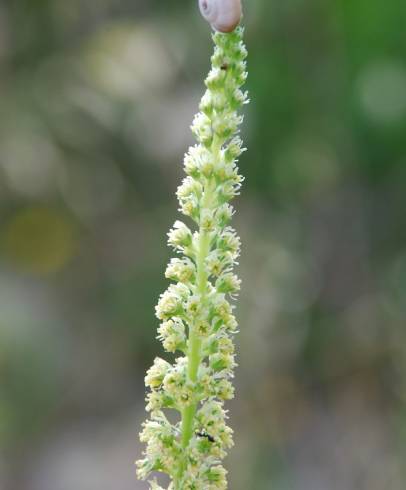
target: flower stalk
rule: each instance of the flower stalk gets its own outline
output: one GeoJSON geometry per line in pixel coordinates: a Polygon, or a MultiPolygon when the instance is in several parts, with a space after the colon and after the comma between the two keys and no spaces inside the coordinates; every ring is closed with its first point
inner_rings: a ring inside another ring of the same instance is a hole
{"type": "MultiPolygon", "coordinates": [[[[232,302],[240,287],[240,281],[232,271],[240,253],[240,241],[234,229],[229,226],[234,210],[229,203],[239,192],[243,178],[238,172],[237,160],[244,150],[238,128],[243,118],[236,112],[248,101],[247,94],[240,90],[247,77],[245,61],[247,53],[242,41],[243,29],[239,27],[230,33],[215,32],[212,37],[215,45],[211,70],[205,81],[207,89],[200,103],[200,111],[195,117],[192,128],[198,142],[185,156],[184,168],[187,175],[177,192],[181,212],[195,223],[197,228],[194,232],[183,222],[176,221],[168,236],[168,243],[182,257],[171,259],[165,273],[167,278],[174,281],[160,297],[156,310],[156,316],[161,322],[157,335],[167,352],[181,352],[173,364],[157,357],[144,379],[149,390],[147,396],[147,409],[151,418],[145,423],[139,439],[147,445],[142,459],[136,463],[139,478],[147,479],[152,472],[166,473],[171,479],[168,490],[223,490],[227,488],[226,471],[220,464],[232,444],[232,430],[226,425],[227,415],[223,403],[235,396],[231,380],[235,363],[233,337],[237,329],[232,302]],[[170,422],[167,416],[169,409],[179,413],[178,422],[170,422]]],[[[164,490],[153,478],[150,482],[150,490],[164,490]]]]}

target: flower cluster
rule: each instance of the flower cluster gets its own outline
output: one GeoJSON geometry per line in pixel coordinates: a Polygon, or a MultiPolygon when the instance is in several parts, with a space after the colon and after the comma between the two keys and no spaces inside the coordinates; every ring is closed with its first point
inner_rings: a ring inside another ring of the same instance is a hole
{"type": "MultiPolygon", "coordinates": [[[[235,354],[232,338],[238,329],[231,301],[240,290],[240,280],[232,271],[240,252],[240,240],[230,223],[234,209],[229,203],[239,192],[243,178],[238,174],[237,159],[244,150],[237,129],[243,118],[236,111],[247,101],[247,94],[240,90],[247,77],[245,66],[246,50],[242,42],[243,29],[239,27],[230,34],[213,33],[215,48],[212,58],[212,68],[205,82],[207,89],[200,103],[200,111],[194,119],[192,130],[199,142],[185,155],[184,168],[187,175],[177,191],[181,212],[195,222],[197,231],[193,231],[185,224],[177,220],[168,235],[168,243],[182,257],[170,259],[165,276],[175,282],[161,295],[156,308],[156,316],[161,322],[157,333],[166,351],[182,353],[173,364],[157,357],[144,379],[148,388],[147,403],[150,419],[144,423],[141,439],[147,445],[143,459],[137,462],[138,476],[146,480],[152,471],[167,473],[171,480],[168,490],[219,490],[227,488],[226,471],[220,464],[232,444],[232,431],[226,424],[227,416],[222,404],[235,395],[231,381],[235,364],[235,354]],[[179,421],[174,423],[169,421],[166,415],[168,408],[179,412],[179,421]]],[[[155,479],[150,484],[151,490],[163,490],[155,479]]]]}

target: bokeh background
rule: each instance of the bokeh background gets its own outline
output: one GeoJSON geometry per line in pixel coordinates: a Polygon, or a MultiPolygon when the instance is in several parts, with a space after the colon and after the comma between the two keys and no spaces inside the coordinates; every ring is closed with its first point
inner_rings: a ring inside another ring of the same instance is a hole
{"type": "MultiPolygon", "coordinates": [[[[162,272],[171,253],[166,246],[166,232],[178,216],[174,192],[182,176],[182,157],[192,139],[189,127],[203,89],[211,47],[208,27],[200,18],[195,0],[17,0],[0,2],[0,490],[143,490],[148,485],[136,481],[133,461],[140,456],[138,433],[144,414],[143,374],[162,347],[155,339],[157,323],[153,306],[166,285],[162,272]]],[[[253,102],[247,109],[243,133],[249,150],[240,161],[246,180],[235,223],[244,243],[240,271],[244,285],[237,310],[242,328],[238,338],[237,398],[229,405],[237,443],[227,460],[231,490],[403,490],[406,486],[406,34],[405,0],[331,0],[246,0],[246,40],[250,51],[248,88],[253,102]]]]}

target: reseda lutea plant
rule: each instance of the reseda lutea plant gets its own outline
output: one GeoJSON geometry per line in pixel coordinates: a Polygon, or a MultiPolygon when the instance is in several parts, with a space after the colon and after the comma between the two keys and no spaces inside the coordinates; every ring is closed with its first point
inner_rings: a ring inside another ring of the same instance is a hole
{"type": "MultiPolygon", "coordinates": [[[[171,478],[168,490],[211,490],[227,488],[226,471],[220,464],[232,444],[232,431],[226,424],[227,416],[222,404],[233,397],[234,391],[231,381],[235,364],[233,337],[237,329],[237,324],[230,301],[239,291],[240,281],[232,271],[239,255],[240,241],[235,231],[229,226],[234,210],[229,203],[239,192],[243,178],[238,172],[236,161],[244,150],[237,132],[243,117],[236,113],[247,101],[247,94],[240,90],[247,77],[245,60],[247,53],[242,41],[243,29],[239,27],[229,33],[214,32],[213,37],[215,48],[211,59],[212,68],[205,82],[207,88],[192,126],[198,144],[190,148],[184,159],[184,168],[187,175],[177,192],[181,212],[194,221],[198,229],[194,232],[183,222],[177,220],[169,234],[169,243],[182,257],[171,259],[165,274],[167,278],[174,281],[161,296],[156,307],[156,315],[161,322],[158,332],[165,351],[182,353],[173,364],[158,357],[144,379],[149,390],[147,397],[147,409],[151,418],[144,423],[140,438],[147,446],[141,460],[136,462],[139,479],[147,479],[153,471],[165,473],[171,478]],[[173,424],[167,417],[169,409],[179,412],[179,421],[173,424]]],[[[150,481],[150,490],[164,490],[154,479],[150,481]]]]}

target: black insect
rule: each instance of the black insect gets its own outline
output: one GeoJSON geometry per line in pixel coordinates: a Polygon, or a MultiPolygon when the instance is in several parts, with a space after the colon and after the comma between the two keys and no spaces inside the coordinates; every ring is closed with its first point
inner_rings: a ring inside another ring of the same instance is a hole
{"type": "Polygon", "coordinates": [[[215,439],[210,435],[207,432],[203,431],[198,431],[200,432],[196,432],[196,434],[198,437],[207,438],[208,441],[212,443],[216,442],[215,441],[215,439]]]}
{"type": "Polygon", "coordinates": [[[221,66],[220,65],[221,70],[227,70],[228,68],[228,64],[224,62],[221,66]]]}

